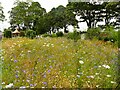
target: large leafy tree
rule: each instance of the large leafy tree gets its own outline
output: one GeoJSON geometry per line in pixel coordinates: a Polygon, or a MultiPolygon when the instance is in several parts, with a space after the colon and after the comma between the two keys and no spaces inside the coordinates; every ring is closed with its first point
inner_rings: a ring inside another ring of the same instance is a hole
{"type": "Polygon", "coordinates": [[[2,5],[1,6],[1,1],[0,4],[0,21],[4,21],[5,18],[2,5]]]}
{"type": "Polygon", "coordinates": [[[76,25],[77,27],[77,21],[74,14],[69,10],[65,7],[61,5],[56,8],[53,8],[48,14],[49,21],[51,25],[51,31],[55,32],[56,29],[58,32],[60,28],[64,28],[64,32],[67,32],[67,26],[70,25],[76,25]]]}
{"type": "Polygon", "coordinates": [[[16,26],[20,28],[20,26],[23,26],[24,28],[28,27],[28,21],[29,23],[28,16],[27,10],[28,12],[29,3],[28,2],[24,2],[18,1],[16,2],[15,3],[15,8],[14,6],[10,12],[9,11],[10,15],[10,23],[12,28],[16,27],[16,26]]]}
{"type": "Polygon", "coordinates": [[[37,34],[43,34],[50,31],[51,27],[51,24],[50,19],[48,14],[46,13],[45,15],[41,16],[38,20],[37,24],[36,25],[36,30],[37,34]]]}
{"type": "Polygon", "coordinates": [[[63,22],[64,32],[67,32],[67,28],[69,25],[76,26],[77,28],[78,24],[78,20],[76,19],[76,15],[70,10],[66,7],[64,11],[63,16],[64,17],[63,22]]]}
{"type": "Polygon", "coordinates": [[[46,13],[46,10],[43,8],[41,6],[38,2],[32,2],[32,3],[28,9],[28,16],[30,21],[30,25],[33,27],[31,28],[35,30],[36,28],[37,23],[38,25],[38,19],[46,13]]]}
{"type": "Polygon", "coordinates": [[[44,8],[42,8],[40,4],[37,2],[27,1],[25,2],[21,1],[17,1],[17,3],[15,3],[15,8],[14,6],[10,12],[10,23],[13,28],[16,26],[20,27],[18,28],[22,27],[22,29],[34,29],[35,31],[35,27],[38,20],[41,16],[45,14],[45,12],[46,12],[44,8]]]}
{"type": "Polygon", "coordinates": [[[110,20],[111,19],[113,18],[117,20],[114,22],[108,22],[108,24],[115,26],[120,25],[120,2],[109,2],[105,7],[107,11],[108,9],[109,13],[108,12],[109,16],[108,14],[110,20]]]}
{"type": "Polygon", "coordinates": [[[118,14],[119,9],[117,8],[120,2],[105,2],[101,3],[91,2],[71,2],[67,5],[68,7],[68,8],[74,12],[77,16],[80,16],[79,22],[86,22],[88,27],[88,28],[92,28],[96,27],[97,22],[99,22],[105,20],[105,25],[109,25],[112,23],[110,22],[114,17],[118,17],[119,13],[118,14]]]}
{"type": "Polygon", "coordinates": [[[88,27],[89,28],[96,27],[96,23],[100,21],[102,21],[102,19],[98,16],[101,15],[97,13],[102,9],[102,6],[99,4],[87,2],[72,2],[67,5],[69,9],[73,11],[76,16],[80,16],[79,22],[86,22],[88,27]]]}

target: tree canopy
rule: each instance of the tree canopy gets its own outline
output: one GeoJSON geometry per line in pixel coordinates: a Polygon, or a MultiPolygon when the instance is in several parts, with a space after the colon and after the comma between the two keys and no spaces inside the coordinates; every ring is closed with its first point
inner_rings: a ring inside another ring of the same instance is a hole
{"type": "Polygon", "coordinates": [[[31,29],[37,32],[37,34],[42,34],[48,32],[54,32],[58,31],[59,33],[59,29],[64,29],[64,32],[68,32],[66,28],[70,25],[78,27],[78,23],[81,22],[86,22],[88,27],[89,28],[93,28],[97,27],[97,23],[103,21],[105,22],[105,26],[113,25],[114,26],[120,25],[120,2],[105,2],[101,3],[91,2],[69,2],[66,7],[59,5],[58,7],[50,9],[52,10],[48,12],[46,12],[46,11],[40,4],[39,2],[34,2],[30,0],[25,1],[21,1],[17,0],[14,7],[12,9],[9,13],[10,13],[10,20],[11,28],[13,28],[13,30],[16,26],[20,29],[25,30],[31,29]],[[75,16],[79,16],[80,17],[78,21],[75,16]],[[115,18],[116,22],[112,21],[112,22],[110,21],[115,18]]]}
{"type": "Polygon", "coordinates": [[[2,5],[1,6],[1,1],[0,4],[0,21],[2,21],[2,23],[5,19],[5,18],[2,5]]]}
{"type": "Polygon", "coordinates": [[[68,25],[70,25],[77,26],[77,22],[78,23],[75,17],[75,16],[72,11],[68,10],[67,7],[65,7],[61,5],[56,8],[51,8],[53,9],[49,12],[48,12],[50,23],[51,21],[51,28],[53,32],[55,29],[59,30],[60,28],[64,28],[64,32],[68,32],[67,29],[68,25]]]}
{"type": "Polygon", "coordinates": [[[13,27],[17,26],[18,28],[22,27],[24,29],[35,29],[35,26],[38,19],[40,17],[46,13],[45,9],[41,7],[41,5],[37,2],[29,2],[19,1],[15,4],[16,6],[12,8],[13,9],[9,12],[10,14],[10,21],[11,27],[15,28],[13,27]]]}
{"type": "Polygon", "coordinates": [[[67,7],[75,13],[75,15],[80,16],[80,18],[79,22],[86,22],[89,29],[90,28],[96,27],[97,22],[99,22],[105,20],[105,25],[109,25],[112,24],[113,22],[111,23],[110,20],[114,18],[118,18],[119,13],[120,14],[119,10],[120,2],[107,2],[99,3],[91,2],[93,3],[89,2],[71,2],[66,6],[69,6],[67,7]]]}

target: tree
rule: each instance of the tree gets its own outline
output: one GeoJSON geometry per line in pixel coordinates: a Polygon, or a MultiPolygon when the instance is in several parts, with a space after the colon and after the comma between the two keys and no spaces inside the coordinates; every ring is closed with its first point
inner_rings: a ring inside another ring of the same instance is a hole
{"type": "Polygon", "coordinates": [[[37,25],[38,19],[46,13],[46,10],[43,8],[41,6],[38,2],[32,2],[32,3],[28,9],[28,16],[30,20],[30,24],[33,30],[35,30],[35,26],[37,25]]]}
{"type": "Polygon", "coordinates": [[[76,15],[70,10],[69,10],[67,6],[64,12],[64,18],[65,18],[63,22],[64,22],[64,26],[63,24],[64,28],[64,32],[67,32],[67,30],[66,30],[68,26],[68,25],[77,26],[78,28],[78,20],[76,19],[76,15]]]}
{"type": "MultiPolygon", "coordinates": [[[[97,22],[105,20],[105,24],[106,26],[112,24],[113,22],[111,24],[111,19],[114,18],[118,17],[119,13],[119,9],[116,7],[120,6],[120,2],[105,2],[101,3],[91,2],[71,2],[66,6],[69,6],[67,7],[75,13],[75,15],[80,16],[80,18],[79,22],[86,22],[89,29],[90,28],[95,28],[97,23],[97,22]]],[[[118,20],[119,22],[119,19],[118,20]]]]}
{"type": "Polygon", "coordinates": [[[16,27],[20,28],[20,26],[24,26],[22,27],[26,28],[30,25],[28,24],[29,22],[28,17],[26,16],[28,16],[27,12],[29,5],[29,3],[28,2],[24,2],[18,1],[13,4],[15,4],[15,8],[14,6],[10,12],[9,10],[10,16],[10,23],[12,28],[16,27]]]}
{"type": "Polygon", "coordinates": [[[67,26],[70,25],[77,25],[77,21],[74,14],[65,7],[61,5],[60,5],[56,8],[52,8],[52,9],[49,13],[48,11],[49,22],[52,22],[50,23],[51,25],[51,31],[55,32],[55,30],[59,31],[60,28],[64,28],[64,32],[67,32],[67,26]]]}
{"type": "Polygon", "coordinates": [[[70,2],[67,6],[69,10],[72,10],[76,16],[80,16],[79,22],[86,22],[88,27],[89,28],[96,27],[97,22],[102,21],[102,20],[99,15],[101,14],[98,14],[99,12],[102,8],[103,7],[99,4],[87,2],[70,2]]]}
{"type": "Polygon", "coordinates": [[[2,5],[1,6],[1,1],[0,3],[0,21],[2,21],[3,22],[5,18],[2,5]]]}
{"type": "Polygon", "coordinates": [[[116,22],[109,22],[109,24],[115,26],[120,25],[120,2],[111,2],[107,4],[105,8],[108,10],[109,10],[109,17],[112,18],[116,19],[116,22]]]}
{"type": "Polygon", "coordinates": [[[41,7],[41,5],[37,2],[26,1],[26,2],[21,1],[17,1],[15,4],[16,6],[12,8],[13,9],[9,12],[10,14],[10,23],[12,27],[15,27],[16,26],[20,28],[21,26],[23,30],[24,29],[31,29],[35,30],[36,22],[37,24],[38,18],[39,18],[43,15],[44,15],[46,11],[45,10],[45,9],[41,7]]]}
{"type": "Polygon", "coordinates": [[[50,31],[51,27],[51,23],[49,17],[50,16],[46,13],[45,15],[41,16],[38,20],[38,21],[36,25],[36,30],[37,34],[43,34],[50,31]]]}

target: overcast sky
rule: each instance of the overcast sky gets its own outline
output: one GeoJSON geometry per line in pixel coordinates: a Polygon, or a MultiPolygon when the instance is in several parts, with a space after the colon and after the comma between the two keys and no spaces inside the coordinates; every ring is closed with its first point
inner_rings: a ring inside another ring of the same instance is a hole
{"type": "MultiPolygon", "coordinates": [[[[4,31],[3,30],[3,29],[9,27],[10,26],[8,22],[9,20],[9,16],[8,11],[10,11],[13,6],[14,1],[17,1],[15,0],[0,0],[1,3],[4,9],[4,13],[7,20],[8,21],[6,21],[2,23],[0,21],[0,30],[4,31]]],[[[68,4],[68,0],[32,0],[34,1],[38,1],[41,5],[42,7],[46,9],[47,13],[49,11],[54,7],[56,7],[60,5],[66,6],[68,4]]],[[[81,23],[80,26],[82,29],[86,29],[86,23],[81,23]]],[[[24,1],[25,0],[23,0],[23,1],[24,1]]]]}

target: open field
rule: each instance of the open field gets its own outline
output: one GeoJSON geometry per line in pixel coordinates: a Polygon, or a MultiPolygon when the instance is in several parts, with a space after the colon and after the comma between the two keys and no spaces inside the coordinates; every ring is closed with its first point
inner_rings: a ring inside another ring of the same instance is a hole
{"type": "Polygon", "coordinates": [[[3,39],[2,44],[2,54],[1,58],[3,62],[2,67],[2,84],[3,88],[12,83],[14,88],[24,87],[29,88],[45,88],[43,87],[52,88],[113,88],[117,86],[116,79],[117,75],[116,74],[117,71],[118,49],[117,47],[113,47],[112,43],[106,43],[102,41],[91,40],[78,40],[78,42],[74,42],[73,40],[69,40],[63,37],[59,38],[53,38],[48,37],[44,38],[34,39],[23,38],[3,39]]]}

